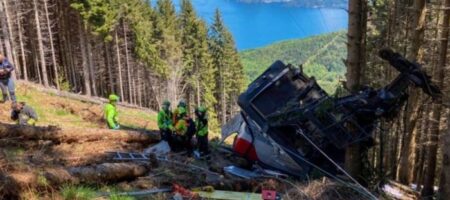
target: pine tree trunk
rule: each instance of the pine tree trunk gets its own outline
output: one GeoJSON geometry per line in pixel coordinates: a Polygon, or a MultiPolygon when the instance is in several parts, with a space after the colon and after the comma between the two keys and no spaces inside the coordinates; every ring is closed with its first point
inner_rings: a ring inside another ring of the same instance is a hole
{"type": "Polygon", "coordinates": [[[33,0],[34,8],[35,22],[37,33],[37,39],[39,51],[39,56],[41,67],[42,80],[45,87],[49,87],[49,82],[48,78],[46,62],[45,57],[45,51],[43,42],[43,38],[42,34],[40,21],[39,18],[39,13],[38,4],[37,0],[33,0]]]}
{"type": "Polygon", "coordinates": [[[49,0],[44,0],[44,7],[46,18],[48,32],[50,44],[50,48],[52,60],[53,68],[54,72],[54,76],[56,87],[59,91],[60,87],[60,84],[58,71],[58,67],[56,59],[56,55],[54,47],[54,38],[52,29],[51,24],[50,18],[48,10],[48,6],[47,1],[49,0]]]}
{"type": "Polygon", "coordinates": [[[88,32],[88,28],[86,28],[84,29],[84,33],[86,40],[86,45],[87,57],[89,72],[89,77],[91,81],[91,90],[94,96],[97,96],[96,81],[96,75],[93,62],[92,53],[92,49],[91,42],[89,38],[88,32]]]}
{"type": "Polygon", "coordinates": [[[133,103],[133,87],[134,87],[132,83],[133,82],[131,76],[131,69],[129,57],[128,41],[127,30],[126,26],[124,22],[122,22],[123,28],[124,39],[125,49],[125,61],[127,70],[128,88],[128,93],[129,103],[133,103]]]}
{"type": "Polygon", "coordinates": [[[0,3],[0,14],[2,30],[3,40],[4,38],[4,43],[6,50],[6,55],[8,59],[10,59],[11,62],[13,62],[14,57],[12,48],[11,43],[10,26],[9,28],[10,23],[8,23],[8,18],[6,8],[3,0],[0,3]]]}
{"type": "MultiPolygon", "coordinates": [[[[418,115],[419,104],[421,97],[418,90],[413,90],[410,92],[410,96],[407,109],[405,113],[405,119],[408,121],[405,121],[405,136],[404,147],[403,151],[406,152],[406,156],[401,157],[400,164],[398,165],[403,166],[399,172],[399,181],[404,184],[409,184],[412,180],[409,178],[412,177],[409,169],[413,168],[414,154],[414,149],[412,149],[411,144],[416,137],[414,129],[417,121],[418,115]]],[[[414,0],[411,29],[411,36],[409,40],[411,46],[408,56],[407,54],[408,59],[413,60],[417,60],[423,41],[425,24],[426,9],[426,5],[425,0],[414,0]]]]}
{"type": "Polygon", "coordinates": [[[122,102],[124,99],[123,87],[122,72],[122,68],[121,57],[119,45],[117,29],[115,32],[115,39],[116,55],[118,70],[119,89],[120,99],[122,102]]]}
{"type": "MultiPolygon", "coordinates": [[[[8,38],[10,39],[9,44],[10,51],[11,51],[9,56],[7,57],[11,56],[10,59],[12,59],[13,63],[15,66],[15,72],[17,73],[13,73],[13,77],[15,78],[16,74],[20,77],[21,73],[20,67],[17,56],[16,48],[14,44],[15,35],[13,29],[13,25],[11,21],[12,20],[11,11],[11,7],[9,7],[8,2],[8,0],[3,0],[4,4],[5,16],[8,28],[8,38]]],[[[7,48],[8,50],[8,45],[7,48]]]]}
{"type": "MultiPolygon", "coordinates": [[[[439,198],[444,199],[450,197],[450,112],[447,118],[448,125],[447,132],[448,133],[443,135],[443,145],[442,172],[440,176],[440,183],[439,198]]],[[[444,8],[448,8],[444,12],[444,17],[442,27],[442,34],[440,38],[441,40],[438,66],[444,68],[448,62],[447,60],[448,48],[449,33],[450,25],[450,0],[445,0],[444,8]]]]}
{"type": "Polygon", "coordinates": [[[79,31],[78,29],[79,34],[80,48],[82,60],[83,75],[84,89],[86,95],[90,96],[92,95],[91,91],[90,74],[89,75],[88,56],[86,50],[86,42],[85,27],[84,28],[83,23],[80,19],[79,22],[79,31]]]}
{"type": "MultiPolygon", "coordinates": [[[[4,40],[0,39],[0,54],[4,55],[4,50],[3,47],[4,49],[3,41],[4,40]]],[[[0,25],[0,29],[3,30],[3,29],[0,25]]]]}
{"type": "MultiPolygon", "coordinates": [[[[367,18],[366,7],[367,2],[364,0],[349,0],[349,17],[348,40],[348,56],[346,61],[347,67],[347,79],[346,86],[350,91],[354,92],[358,90],[361,83],[362,73],[365,67],[365,37],[367,18]]],[[[362,161],[362,153],[363,149],[360,144],[355,144],[349,146],[346,152],[346,156],[345,165],[346,169],[351,175],[361,181],[362,170],[363,166],[362,161]]]]}
{"type": "Polygon", "coordinates": [[[26,55],[25,51],[24,40],[22,30],[23,29],[22,25],[22,21],[18,13],[16,20],[16,21],[18,28],[18,33],[20,48],[21,54],[21,58],[23,69],[23,77],[25,81],[28,81],[28,69],[26,55]]]}
{"type": "MultiPolygon", "coordinates": [[[[409,157],[409,168],[403,170],[407,171],[408,177],[408,183],[414,183],[416,173],[417,169],[418,157],[418,150],[420,141],[421,133],[422,133],[424,124],[422,123],[424,114],[425,112],[425,105],[423,105],[423,108],[419,113],[417,125],[417,128],[413,131],[412,135],[412,139],[409,147],[410,151],[409,153],[405,151],[403,157],[409,157]]],[[[401,168],[403,168],[401,166],[399,172],[402,172],[401,168]]],[[[400,173],[399,176],[400,178],[400,173]]]]}
{"type": "Polygon", "coordinates": [[[105,57],[107,71],[108,73],[108,82],[110,89],[109,93],[111,93],[115,92],[115,90],[113,82],[113,78],[112,67],[111,56],[110,51],[111,49],[109,45],[111,44],[104,42],[104,48],[106,59],[105,57]]]}
{"type": "Polygon", "coordinates": [[[141,80],[141,75],[140,68],[143,66],[139,66],[137,69],[136,77],[137,81],[137,86],[136,93],[137,91],[137,96],[136,96],[138,101],[137,102],[140,107],[142,107],[143,106],[142,101],[142,94],[143,84],[141,80]]]}

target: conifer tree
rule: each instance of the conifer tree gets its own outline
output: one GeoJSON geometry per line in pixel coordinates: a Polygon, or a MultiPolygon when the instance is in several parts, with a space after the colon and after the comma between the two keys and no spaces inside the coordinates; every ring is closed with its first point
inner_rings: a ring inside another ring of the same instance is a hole
{"type": "Polygon", "coordinates": [[[218,100],[218,104],[219,118],[221,123],[225,123],[227,121],[228,105],[230,97],[230,89],[232,86],[231,80],[235,78],[232,75],[233,65],[239,63],[234,42],[230,33],[225,26],[219,10],[217,9],[215,13],[214,22],[210,28],[209,35],[209,47],[212,58],[213,65],[217,68],[216,77],[216,97],[218,100]]]}
{"type": "Polygon", "coordinates": [[[215,105],[217,102],[213,93],[216,87],[215,78],[215,70],[212,64],[208,48],[207,29],[205,22],[199,19],[194,10],[190,0],[183,0],[181,5],[180,22],[180,29],[182,32],[183,59],[187,88],[187,96],[193,96],[192,102],[196,105],[205,105],[208,109],[210,126],[213,131],[217,131],[219,126],[217,120],[217,115],[215,111],[215,105]]]}
{"type": "Polygon", "coordinates": [[[162,66],[163,72],[162,76],[166,84],[166,98],[172,101],[179,101],[181,91],[179,89],[183,76],[182,49],[181,47],[179,26],[174,6],[171,0],[158,0],[156,10],[157,14],[155,18],[155,38],[158,42],[158,47],[159,55],[162,61],[162,66]]]}

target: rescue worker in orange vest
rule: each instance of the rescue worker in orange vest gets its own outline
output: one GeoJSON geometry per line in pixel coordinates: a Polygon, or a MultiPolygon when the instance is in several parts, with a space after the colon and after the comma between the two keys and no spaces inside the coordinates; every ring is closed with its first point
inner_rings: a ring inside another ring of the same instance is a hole
{"type": "Polygon", "coordinates": [[[177,106],[178,107],[174,109],[173,114],[173,123],[176,124],[179,117],[178,114],[179,116],[179,110],[180,108],[184,108],[187,112],[187,105],[185,101],[184,100],[180,100],[177,106]]]}
{"type": "Polygon", "coordinates": [[[195,133],[195,124],[193,120],[188,116],[187,111],[184,107],[179,107],[177,116],[176,123],[174,126],[175,131],[174,140],[175,151],[181,151],[186,150],[188,156],[192,156],[193,149],[191,141],[192,138],[195,133]]]}

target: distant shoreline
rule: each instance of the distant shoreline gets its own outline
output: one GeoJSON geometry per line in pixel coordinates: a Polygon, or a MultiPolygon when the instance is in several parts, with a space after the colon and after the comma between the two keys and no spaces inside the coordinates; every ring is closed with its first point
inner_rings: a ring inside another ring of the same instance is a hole
{"type": "Polygon", "coordinates": [[[347,30],[348,29],[342,29],[340,30],[339,30],[331,32],[323,33],[315,35],[312,35],[304,37],[295,38],[279,40],[269,44],[262,46],[253,48],[243,49],[239,49],[238,51],[239,53],[243,53],[257,50],[266,48],[271,46],[278,45],[288,42],[305,40],[306,39],[316,38],[318,37],[327,35],[332,34],[336,34],[345,32],[346,34],[347,30]]]}
{"type": "Polygon", "coordinates": [[[313,0],[302,1],[292,0],[234,0],[241,3],[254,4],[262,3],[265,4],[284,4],[289,6],[305,8],[323,8],[342,9],[347,9],[348,5],[348,1],[346,0],[335,0],[340,3],[317,2],[313,0]]]}

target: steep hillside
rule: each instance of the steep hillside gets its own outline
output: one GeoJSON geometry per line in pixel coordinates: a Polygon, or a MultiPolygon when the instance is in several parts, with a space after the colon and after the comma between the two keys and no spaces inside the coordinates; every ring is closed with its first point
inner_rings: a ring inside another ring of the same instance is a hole
{"type": "MultiPolygon", "coordinates": [[[[103,105],[83,102],[76,100],[57,96],[54,94],[47,93],[44,88],[36,84],[27,83],[23,82],[19,82],[17,86],[18,100],[25,102],[36,110],[39,117],[38,126],[46,126],[50,125],[65,128],[77,127],[82,128],[105,128],[105,124],[103,121],[103,105]]],[[[143,129],[156,129],[156,113],[150,110],[146,111],[139,109],[120,107],[118,108],[120,115],[120,123],[126,126],[143,129]]],[[[9,118],[10,110],[10,103],[3,104],[0,104],[0,121],[3,123],[12,123],[9,118]]]]}
{"type": "Polygon", "coordinates": [[[271,65],[274,61],[278,60],[295,65],[304,64],[304,70],[307,75],[316,77],[320,85],[329,93],[333,93],[340,79],[344,78],[346,69],[342,60],[346,57],[346,32],[342,31],[304,39],[286,41],[278,43],[262,48],[244,51],[240,53],[240,54],[244,68],[249,80],[252,81],[271,65]]]}

